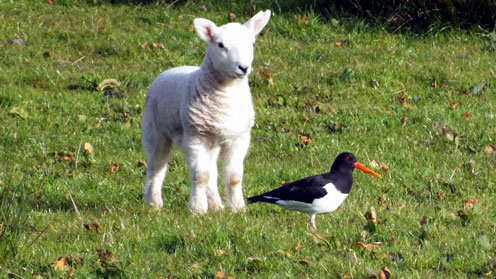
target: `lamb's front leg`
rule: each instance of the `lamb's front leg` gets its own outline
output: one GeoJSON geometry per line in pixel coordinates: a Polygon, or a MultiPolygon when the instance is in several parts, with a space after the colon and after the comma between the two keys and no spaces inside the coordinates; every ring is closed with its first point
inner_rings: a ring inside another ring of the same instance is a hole
{"type": "Polygon", "coordinates": [[[250,141],[250,134],[248,133],[232,141],[227,143],[222,146],[222,151],[223,169],[226,193],[227,205],[231,207],[235,211],[244,210],[245,204],[242,188],[243,172],[243,163],[249,147],[250,141]]]}
{"type": "Polygon", "coordinates": [[[208,200],[207,193],[209,190],[209,185],[215,176],[216,180],[216,173],[211,173],[211,163],[212,157],[211,150],[201,143],[190,144],[184,147],[189,167],[190,174],[190,178],[192,185],[190,201],[190,210],[195,214],[203,214],[207,213],[208,207],[208,200]]]}

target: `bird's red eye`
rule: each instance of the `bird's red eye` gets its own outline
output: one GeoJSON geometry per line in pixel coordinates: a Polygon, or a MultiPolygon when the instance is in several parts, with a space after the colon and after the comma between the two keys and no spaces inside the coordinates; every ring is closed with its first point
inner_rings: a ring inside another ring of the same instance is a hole
{"type": "Polygon", "coordinates": [[[348,161],[352,159],[348,156],[346,156],[345,159],[346,160],[348,161]]]}

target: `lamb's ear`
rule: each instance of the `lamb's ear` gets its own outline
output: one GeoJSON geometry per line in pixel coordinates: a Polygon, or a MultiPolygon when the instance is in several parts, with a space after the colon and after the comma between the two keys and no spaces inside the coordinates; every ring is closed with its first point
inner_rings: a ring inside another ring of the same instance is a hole
{"type": "Polygon", "coordinates": [[[247,28],[252,30],[254,34],[255,35],[259,34],[269,21],[271,15],[271,11],[269,10],[265,10],[267,11],[260,11],[244,24],[247,28]]]}
{"type": "Polygon", "coordinates": [[[217,28],[216,24],[209,20],[202,18],[195,18],[194,21],[195,30],[200,38],[209,43],[213,41],[214,37],[217,32],[218,26],[217,28]]]}

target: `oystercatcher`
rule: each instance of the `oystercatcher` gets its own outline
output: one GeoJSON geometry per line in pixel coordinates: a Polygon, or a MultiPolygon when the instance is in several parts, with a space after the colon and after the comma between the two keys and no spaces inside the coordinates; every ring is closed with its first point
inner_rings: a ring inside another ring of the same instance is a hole
{"type": "Polygon", "coordinates": [[[317,230],[315,218],[317,214],[329,213],[337,209],[347,197],[351,189],[353,182],[353,169],[357,168],[365,172],[375,176],[381,178],[379,174],[369,169],[357,161],[355,155],[349,152],[344,152],[337,156],[331,168],[330,172],[305,178],[285,184],[278,188],[260,195],[255,196],[248,198],[249,203],[264,202],[276,204],[286,209],[294,211],[299,211],[310,215],[310,224],[313,229],[317,230]]]}

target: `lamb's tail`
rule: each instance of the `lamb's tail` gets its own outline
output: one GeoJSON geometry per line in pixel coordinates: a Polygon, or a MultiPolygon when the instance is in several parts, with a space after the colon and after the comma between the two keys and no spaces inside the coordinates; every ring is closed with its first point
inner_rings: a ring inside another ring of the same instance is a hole
{"type": "Polygon", "coordinates": [[[248,198],[248,204],[260,202],[275,203],[276,203],[276,201],[280,199],[273,197],[262,194],[262,195],[253,196],[248,198]]]}

